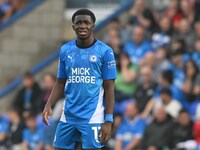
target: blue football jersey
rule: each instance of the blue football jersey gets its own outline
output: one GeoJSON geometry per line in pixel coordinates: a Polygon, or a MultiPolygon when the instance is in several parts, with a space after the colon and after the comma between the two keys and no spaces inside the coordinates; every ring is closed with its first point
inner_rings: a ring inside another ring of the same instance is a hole
{"type": "Polygon", "coordinates": [[[98,40],[97,40],[89,47],[85,48],[81,48],[76,45],[76,40],[72,40],[72,41],[62,46],[60,52],[60,57],[59,61],[57,78],[61,78],[67,80],[64,92],[67,98],[66,99],[63,113],[61,117],[61,121],[71,123],[104,123],[104,110],[103,101],[104,93],[103,84],[103,80],[109,80],[116,79],[117,75],[116,74],[116,65],[113,52],[111,48],[105,44],[98,40]]]}

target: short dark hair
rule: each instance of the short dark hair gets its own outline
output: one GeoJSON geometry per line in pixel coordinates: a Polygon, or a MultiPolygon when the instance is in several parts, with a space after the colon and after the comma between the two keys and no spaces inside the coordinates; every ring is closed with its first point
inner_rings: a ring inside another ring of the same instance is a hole
{"type": "Polygon", "coordinates": [[[36,119],[37,118],[37,114],[36,113],[31,111],[32,112],[29,112],[28,116],[25,117],[26,122],[27,120],[36,119]]]}
{"type": "Polygon", "coordinates": [[[175,50],[172,50],[170,53],[170,57],[181,55],[183,55],[184,51],[180,48],[179,48],[175,50]]]}
{"type": "Polygon", "coordinates": [[[79,15],[89,15],[93,21],[94,24],[96,20],[96,18],[93,12],[87,9],[80,9],[78,10],[73,14],[72,18],[72,22],[74,22],[76,16],[79,15]]]}
{"type": "Polygon", "coordinates": [[[32,79],[33,78],[33,74],[29,71],[28,71],[24,73],[24,78],[31,78],[32,79]]]}
{"type": "Polygon", "coordinates": [[[188,111],[186,109],[182,109],[179,111],[179,115],[183,113],[187,113],[188,115],[188,111]]]}
{"type": "Polygon", "coordinates": [[[170,96],[171,98],[172,94],[172,93],[170,89],[168,88],[162,88],[160,92],[160,94],[166,94],[170,96]]]}
{"type": "Polygon", "coordinates": [[[168,69],[164,70],[162,70],[161,74],[162,78],[168,82],[168,83],[172,84],[174,79],[174,78],[172,70],[168,69]]]}

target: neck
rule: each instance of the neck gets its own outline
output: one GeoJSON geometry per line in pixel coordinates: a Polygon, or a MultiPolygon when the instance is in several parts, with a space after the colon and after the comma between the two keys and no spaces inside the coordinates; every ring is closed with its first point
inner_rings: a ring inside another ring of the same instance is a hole
{"type": "Polygon", "coordinates": [[[31,132],[34,132],[36,130],[35,126],[34,128],[30,128],[31,132]]]}
{"type": "Polygon", "coordinates": [[[135,118],[135,116],[132,116],[128,118],[131,120],[132,122],[135,118]]]}
{"type": "Polygon", "coordinates": [[[167,105],[171,102],[171,99],[168,99],[164,101],[164,104],[167,105]]]}
{"type": "Polygon", "coordinates": [[[145,89],[149,87],[151,84],[151,82],[145,82],[144,81],[143,86],[145,89]]]}
{"type": "Polygon", "coordinates": [[[77,41],[77,46],[84,47],[90,46],[93,42],[94,41],[94,37],[90,36],[89,38],[83,40],[78,38],[77,41]]]}

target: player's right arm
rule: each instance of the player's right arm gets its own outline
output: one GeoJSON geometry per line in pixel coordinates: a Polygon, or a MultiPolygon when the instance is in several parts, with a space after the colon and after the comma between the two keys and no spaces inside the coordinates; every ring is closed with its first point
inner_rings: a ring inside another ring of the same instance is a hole
{"type": "Polygon", "coordinates": [[[43,119],[43,122],[47,125],[49,126],[50,125],[48,121],[48,118],[50,118],[51,113],[52,115],[52,111],[51,107],[56,103],[59,98],[61,94],[62,91],[63,93],[66,81],[66,79],[60,79],[58,77],[54,85],[53,89],[49,98],[46,104],[42,115],[43,119]]]}
{"type": "Polygon", "coordinates": [[[58,100],[61,94],[64,90],[64,88],[66,83],[67,75],[66,77],[65,62],[65,53],[63,53],[64,51],[64,46],[61,48],[59,61],[58,65],[58,69],[57,78],[51,93],[49,98],[47,102],[43,111],[42,118],[43,118],[43,122],[47,125],[49,126],[50,125],[48,121],[48,119],[52,113],[52,109],[51,108],[58,100]]]}

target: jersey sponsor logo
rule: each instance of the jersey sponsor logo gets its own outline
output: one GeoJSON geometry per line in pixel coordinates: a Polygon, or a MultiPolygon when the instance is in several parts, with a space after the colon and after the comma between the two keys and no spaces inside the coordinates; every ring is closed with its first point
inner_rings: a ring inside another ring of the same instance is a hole
{"type": "Polygon", "coordinates": [[[89,59],[91,62],[97,62],[97,56],[95,55],[91,55],[89,59]]]}
{"type": "Polygon", "coordinates": [[[90,68],[71,68],[71,73],[72,75],[68,77],[68,83],[83,83],[94,84],[97,82],[95,81],[96,77],[95,76],[91,76],[90,72],[90,68]]]}
{"type": "Polygon", "coordinates": [[[109,61],[108,64],[108,68],[115,68],[116,66],[115,60],[111,60],[113,61],[109,61]]]}

